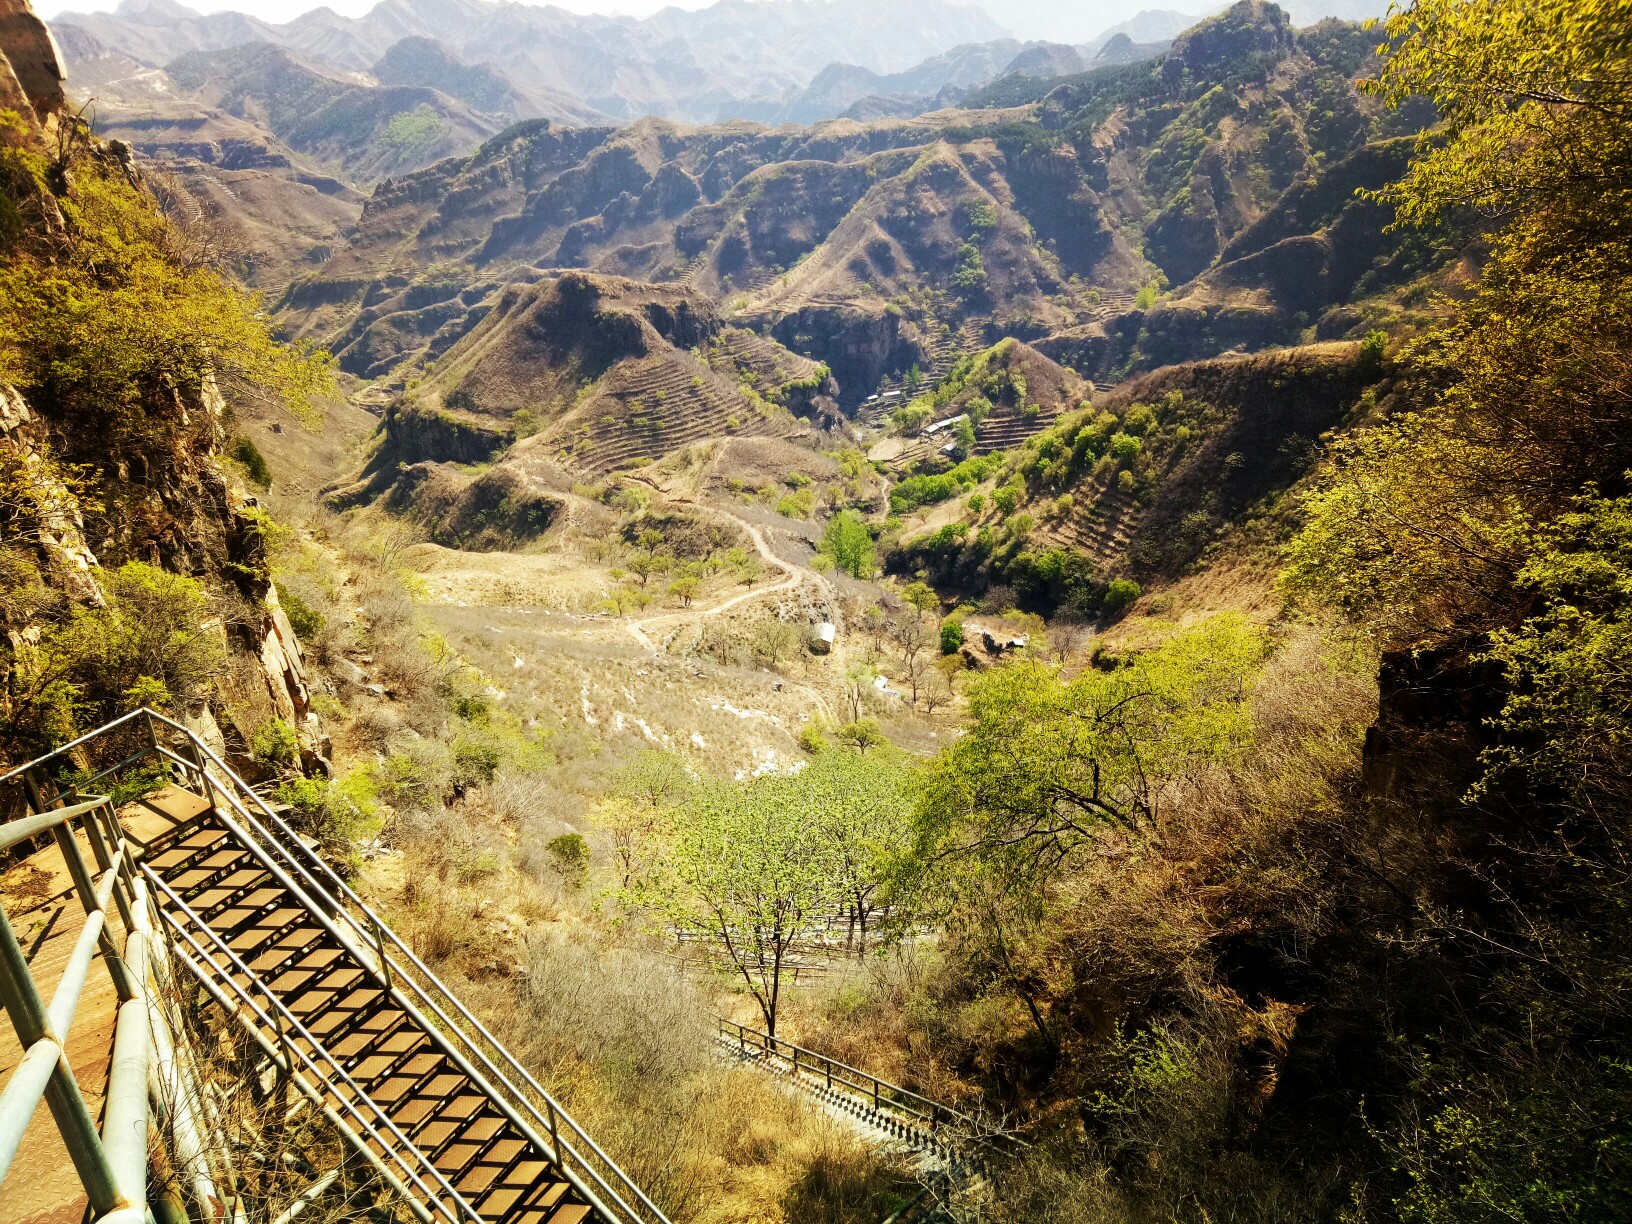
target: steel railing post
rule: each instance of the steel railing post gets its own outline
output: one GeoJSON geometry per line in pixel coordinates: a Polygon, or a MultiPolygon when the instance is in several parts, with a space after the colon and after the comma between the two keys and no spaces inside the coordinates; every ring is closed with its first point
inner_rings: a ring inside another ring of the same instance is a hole
{"type": "Polygon", "coordinates": [[[145,1202],[148,1153],[148,1089],[151,1052],[151,1021],[146,985],[147,933],[138,928],[127,934],[125,961],[138,988],[136,996],[121,1003],[117,1015],[103,1126],[103,1144],[110,1167],[125,1198],[132,1203],[145,1202]]]}
{"type": "MultiPolygon", "coordinates": [[[[71,827],[65,823],[51,830],[54,841],[63,857],[76,892],[87,913],[94,909],[96,890],[71,827]]],[[[104,930],[100,939],[102,955],[121,998],[131,998],[134,987],[110,935],[104,930]]],[[[30,808],[43,815],[49,808],[32,776],[25,773],[23,779],[26,799],[30,808]]],[[[116,895],[119,911],[129,930],[130,920],[123,898],[116,895]]]]}
{"type": "Polygon", "coordinates": [[[100,1215],[130,1206],[111,1165],[96,1126],[65,1055],[61,1036],[51,1030],[48,1014],[29,973],[28,965],[8,919],[0,910],[0,994],[20,1045],[32,1054],[37,1048],[48,1052],[37,1055],[40,1059],[51,1058],[54,1064],[45,1089],[45,1098],[93,1209],[100,1215]]]}
{"type": "Polygon", "coordinates": [[[394,987],[389,962],[387,958],[384,938],[380,922],[376,916],[371,912],[368,916],[373,934],[375,949],[379,962],[379,966],[383,984],[388,992],[394,987]]]}

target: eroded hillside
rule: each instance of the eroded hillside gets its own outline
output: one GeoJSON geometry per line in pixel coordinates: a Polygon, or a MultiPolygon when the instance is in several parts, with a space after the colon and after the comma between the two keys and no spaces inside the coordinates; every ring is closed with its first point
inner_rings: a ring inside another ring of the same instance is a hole
{"type": "Polygon", "coordinates": [[[287,290],[279,311],[302,334],[335,341],[345,369],[371,378],[434,355],[480,304],[535,268],[567,266],[699,290],[718,299],[722,314],[829,366],[848,409],[913,368],[943,375],[967,335],[976,345],[1014,334],[1100,380],[1125,370],[1298,341],[1310,327],[1333,339],[1365,329],[1351,304],[1363,296],[1385,314],[1392,295],[1433,268],[1436,255],[1384,230],[1383,210],[1354,201],[1354,189],[1387,183],[1406,147],[1388,142],[1414,119],[1377,108],[1355,85],[1370,63],[1375,36],[1335,21],[1296,32],[1276,6],[1249,2],[1195,27],[1160,58],[1034,87],[1035,99],[1003,109],[945,111],[906,120],[840,121],[777,131],[750,124],[694,129],[650,119],[620,130],[525,124],[489,141],[479,151],[382,184],[366,204],[354,237],[287,290]]]}

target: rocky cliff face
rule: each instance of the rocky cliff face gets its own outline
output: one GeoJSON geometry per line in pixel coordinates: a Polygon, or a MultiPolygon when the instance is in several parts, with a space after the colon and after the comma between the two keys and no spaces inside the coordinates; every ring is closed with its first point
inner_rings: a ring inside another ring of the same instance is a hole
{"type": "MultiPolygon", "coordinates": [[[[227,407],[211,376],[193,383],[170,380],[128,389],[143,426],[122,439],[57,415],[47,386],[36,394],[0,381],[0,542],[6,557],[8,594],[18,590],[9,580],[21,574],[33,593],[28,599],[8,599],[0,613],[7,648],[0,659],[9,680],[17,653],[39,643],[50,625],[65,623],[77,608],[105,608],[110,570],[134,561],[198,581],[213,594],[208,620],[192,628],[222,645],[231,671],[264,689],[264,701],[298,732],[314,761],[323,746],[323,731],[312,711],[300,645],[268,576],[263,517],[254,499],[233,485],[216,462],[227,407]]],[[[3,199],[17,218],[0,247],[0,260],[10,259],[24,243],[65,232],[60,196],[69,191],[75,174],[56,152],[58,128],[75,121],[63,116],[62,71],[49,33],[23,0],[0,0],[0,107],[16,115],[9,129],[0,128],[0,151],[36,159],[19,165],[46,165],[45,173],[8,183],[3,199]]],[[[101,171],[137,178],[127,147],[93,145],[87,154],[101,171]]],[[[225,746],[213,697],[179,713],[219,745],[225,746]]]]}

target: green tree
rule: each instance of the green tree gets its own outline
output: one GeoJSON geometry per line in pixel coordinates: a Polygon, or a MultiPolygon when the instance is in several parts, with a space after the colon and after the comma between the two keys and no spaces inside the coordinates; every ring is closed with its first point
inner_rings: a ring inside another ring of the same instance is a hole
{"type": "Polygon", "coordinates": [[[901,599],[923,616],[937,611],[941,603],[939,595],[926,583],[917,581],[907,585],[901,592],[901,599]]]}
{"type": "MultiPolygon", "coordinates": [[[[160,387],[197,391],[214,382],[280,399],[302,419],[315,424],[319,398],[333,391],[333,362],[306,345],[283,345],[274,338],[269,317],[256,300],[231,287],[218,272],[179,255],[184,245],[153,199],[111,159],[77,153],[54,203],[64,222],[62,230],[14,242],[0,261],[0,379],[32,393],[31,400],[106,447],[144,443],[174,434],[181,417],[165,409],[160,387]]],[[[0,139],[0,197],[16,209],[19,191],[44,195],[50,171],[42,157],[0,139]]]]}
{"type": "Polygon", "coordinates": [[[701,588],[701,580],[691,575],[674,580],[668,587],[668,593],[675,596],[681,601],[682,607],[689,607],[701,588]]]}
{"type": "Polygon", "coordinates": [[[1090,669],[1068,682],[1048,664],[1027,661],[986,673],[969,688],[969,731],[942,755],[931,775],[920,812],[919,838],[923,846],[964,850],[990,860],[1015,858],[1052,868],[1107,829],[1151,837],[1159,834],[1162,806],[1176,783],[1202,767],[1239,756],[1251,740],[1249,692],[1267,649],[1264,633],[1242,618],[1230,614],[1178,633],[1111,672],[1090,669]]]}
{"type": "Polygon", "coordinates": [[[836,749],[818,752],[800,776],[801,789],[817,811],[822,812],[823,830],[833,850],[837,889],[847,916],[847,945],[863,956],[867,952],[870,930],[898,861],[910,842],[910,817],[917,797],[920,775],[908,756],[884,746],[870,752],[836,749]]]}
{"type": "Polygon", "coordinates": [[[873,539],[860,515],[852,510],[844,510],[830,520],[823,537],[821,551],[832,558],[838,568],[856,578],[871,578],[875,568],[875,552],[873,539]]]}
{"type": "Polygon", "coordinates": [[[824,826],[824,813],[799,775],[771,775],[740,782],[708,780],[696,784],[675,818],[675,833],[664,857],[665,872],[645,892],[677,928],[700,935],[717,945],[760,1009],[768,1033],[775,1035],[780,1010],[784,974],[798,944],[809,937],[813,923],[837,910],[844,900],[837,853],[824,826]]]}
{"type": "Polygon", "coordinates": [[[860,754],[865,754],[869,749],[881,746],[888,742],[877,720],[872,718],[859,718],[836,729],[834,733],[836,738],[852,747],[860,754]]]}

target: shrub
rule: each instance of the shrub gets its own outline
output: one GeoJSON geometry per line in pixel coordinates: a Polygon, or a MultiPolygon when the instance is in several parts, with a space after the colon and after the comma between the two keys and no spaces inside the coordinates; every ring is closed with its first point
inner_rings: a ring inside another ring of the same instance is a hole
{"type": "Polygon", "coordinates": [[[1127,463],[1137,456],[1141,450],[1140,438],[1124,432],[1118,432],[1110,439],[1110,453],[1118,462],[1127,463]]]}
{"type": "Polygon", "coordinates": [[[781,497],[776,506],[776,512],[783,517],[804,520],[809,518],[815,507],[815,495],[813,489],[805,487],[781,497]]]}
{"type": "Polygon", "coordinates": [[[291,626],[298,638],[305,642],[314,639],[324,629],[325,619],[321,613],[312,607],[297,595],[278,586],[279,603],[283,608],[291,626]]]}
{"type": "Polygon", "coordinates": [[[941,624],[939,640],[941,652],[943,656],[956,654],[963,646],[965,639],[964,627],[961,621],[949,619],[941,624]]]}
{"type": "Polygon", "coordinates": [[[1360,347],[1359,366],[1363,375],[1372,379],[1378,378],[1385,372],[1387,360],[1388,334],[1380,329],[1373,329],[1362,339],[1360,347]]]}
{"type": "Polygon", "coordinates": [[[1103,607],[1106,612],[1113,615],[1124,610],[1134,602],[1142,593],[1140,585],[1131,579],[1117,578],[1108,584],[1103,601],[1103,607]]]}
{"type": "Polygon", "coordinates": [[[589,848],[584,838],[576,832],[570,832],[556,837],[549,841],[546,848],[554,866],[568,886],[575,889],[581,887],[587,874],[590,857],[589,848]]]}
{"type": "Polygon", "coordinates": [[[251,753],[257,761],[267,765],[289,764],[299,760],[299,743],[294,728],[280,718],[274,718],[256,731],[251,740],[251,753]]]}
{"type": "Polygon", "coordinates": [[[217,630],[210,626],[210,602],[200,582],[137,561],[102,576],[107,606],[75,608],[67,623],[46,628],[37,645],[18,650],[11,679],[11,736],[35,743],[70,738],[81,719],[100,723],[123,713],[133,701],[158,706],[193,699],[205,693],[224,662],[223,644],[217,630]]]}
{"type": "Polygon", "coordinates": [[[252,440],[248,437],[240,436],[233,440],[228,451],[229,455],[243,467],[253,483],[263,489],[271,488],[272,480],[270,470],[264,457],[252,440]]]}

